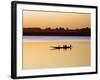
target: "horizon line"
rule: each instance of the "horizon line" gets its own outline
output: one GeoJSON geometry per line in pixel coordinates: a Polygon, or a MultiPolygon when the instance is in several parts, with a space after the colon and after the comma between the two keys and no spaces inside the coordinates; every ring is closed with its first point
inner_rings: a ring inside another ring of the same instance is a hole
{"type": "Polygon", "coordinates": [[[41,29],[42,30],[49,29],[53,30],[51,29],[62,29],[66,30],[67,29],[71,30],[80,29],[92,29],[89,27],[77,28],[72,29],[74,28],[65,27],[67,28],[59,27],[53,28],[49,27],[45,28],[37,27],[26,27],[28,28],[24,27],[23,28],[23,29],[27,28],[26,29],[32,28],[30,29],[34,28],[32,29],[41,29]]]}

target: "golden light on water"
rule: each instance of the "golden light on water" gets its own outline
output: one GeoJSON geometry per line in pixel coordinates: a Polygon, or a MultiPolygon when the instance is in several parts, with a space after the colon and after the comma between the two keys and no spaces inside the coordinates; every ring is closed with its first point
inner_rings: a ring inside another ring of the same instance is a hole
{"type": "Polygon", "coordinates": [[[23,41],[23,69],[37,69],[52,68],[56,68],[71,67],[77,67],[90,66],[91,65],[90,62],[91,64],[90,59],[90,41],[68,41],[52,42],[31,42],[23,41]],[[50,46],[57,45],[62,45],[67,43],[68,45],[68,43],[73,44],[71,45],[75,48],[65,50],[61,49],[62,50],[51,50],[50,46]],[[75,47],[76,45],[76,49],[75,47]]]}

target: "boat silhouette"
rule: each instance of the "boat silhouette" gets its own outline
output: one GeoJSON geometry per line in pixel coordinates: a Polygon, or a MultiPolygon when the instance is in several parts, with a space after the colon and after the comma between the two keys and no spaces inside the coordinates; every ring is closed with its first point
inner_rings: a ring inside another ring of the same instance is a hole
{"type": "Polygon", "coordinates": [[[65,45],[61,46],[52,46],[53,49],[69,49],[67,48],[71,49],[72,47],[72,45],[65,45]]]}

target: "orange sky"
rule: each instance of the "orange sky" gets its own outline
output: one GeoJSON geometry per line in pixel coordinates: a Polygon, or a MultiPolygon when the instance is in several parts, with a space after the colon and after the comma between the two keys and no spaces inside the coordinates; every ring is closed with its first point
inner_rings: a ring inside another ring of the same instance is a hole
{"type": "Polygon", "coordinates": [[[23,11],[23,27],[25,28],[29,28],[36,27],[45,28],[50,27],[51,28],[62,27],[67,28],[67,27],[71,29],[82,28],[86,27],[90,27],[90,25],[91,15],[88,13],[66,13],[68,12],[65,13],[61,12],[63,13],[59,12],[50,12],[36,11],[23,11]]]}

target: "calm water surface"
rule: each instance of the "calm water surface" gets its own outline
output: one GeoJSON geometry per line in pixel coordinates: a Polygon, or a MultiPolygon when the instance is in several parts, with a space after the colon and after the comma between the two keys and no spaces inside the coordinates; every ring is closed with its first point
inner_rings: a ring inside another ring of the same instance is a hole
{"type": "Polygon", "coordinates": [[[91,57],[90,50],[90,37],[76,37],[68,36],[70,37],[60,36],[49,36],[51,37],[45,36],[23,36],[23,69],[37,69],[50,68],[54,68],[71,67],[77,67],[86,66],[90,66],[90,55],[91,57]],[[66,45],[72,45],[72,49],[54,49],[50,47],[53,46],[60,46],[59,45],[61,46],[66,45]]]}

